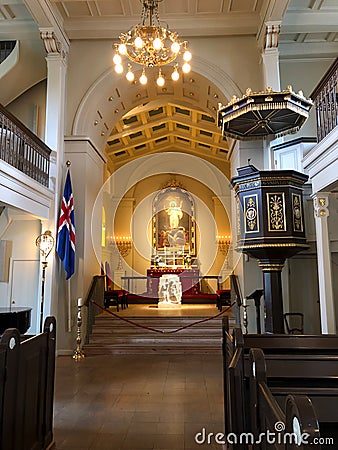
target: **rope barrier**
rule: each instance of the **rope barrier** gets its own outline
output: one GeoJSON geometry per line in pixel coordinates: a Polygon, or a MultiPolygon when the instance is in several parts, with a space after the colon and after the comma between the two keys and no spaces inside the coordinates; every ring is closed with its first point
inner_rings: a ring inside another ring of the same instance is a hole
{"type": "Polygon", "coordinates": [[[130,324],[134,326],[148,330],[154,332],[164,334],[170,334],[178,332],[201,323],[209,321],[219,317],[232,309],[232,308],[236,303],[236,301],[231,304],[227,308],[216,315],[194,322],[176,329],[167,331],[154,328],[143,325],[121,316],[103,307],[91,299],[90,302],[102,310],[117,318],[130,324]]]}

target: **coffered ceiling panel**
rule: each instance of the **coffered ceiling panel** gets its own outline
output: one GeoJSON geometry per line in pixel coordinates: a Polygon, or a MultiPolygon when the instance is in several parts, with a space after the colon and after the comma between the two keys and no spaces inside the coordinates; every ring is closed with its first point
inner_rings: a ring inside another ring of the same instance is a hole
{"type": "Polygon", "coordinates": [[[163,2],[161,6],[160,4],[159,12],[163,11],[163,13],[168,14],[185,14],[189,13],[189,4],[188,0],[169,0],[171,1],[163,2]]]}
{"type": "Polygon", "coordinates": [[[337,5],[337,0],[290,0],[288,7],[289,12],[290,11],[294,10],[295,11],[309,10],[318,11],[323,10],[321,11],[330,10],[337,10],[338,4],[337,5]]]}
{"type": "Polygon", "coordinates": [[[223,12],[223,3],[225,3],[221,0],[198,0],[197,3],[197,7],[196,12],[199,13],[219,13],[223,12]]]}
{"type": "Polygon", "coordinates": [[[126,13],[125,12],[122,4],[120,0],[115,2],[102,0],[100,1],[96,1],[97,7],[100,12],[101,17],[102,16],[122,16],[126,13]]]}
{"type": "Polygon", "coordinates": [[[233,12],[254,12],[260,10],[262,4],[261,0],[232,0],[230,3],[230,11],[233,12]]]}
{"type": "MultiPolygon", "coordinates": [[[[92,7],[90,7],[89,2],[80,1],[82,2],[80,2],[71,1],[67,2],[61,2],[57,4],[58,7],[60,12],[64,11],[67,17],[91,17],[95,14],[92,13],[92,7]]],[[[91,5],[94,6],[96,5],[91,5]]]]}
{"type": "Polygon", "coordinates": [[[32,18],[31,17],[25,6],[19,2],[5,2],[7,3],[0,4],[0,21],[7,20],[12,20],[16,19],[25,20],[32,18]]]}

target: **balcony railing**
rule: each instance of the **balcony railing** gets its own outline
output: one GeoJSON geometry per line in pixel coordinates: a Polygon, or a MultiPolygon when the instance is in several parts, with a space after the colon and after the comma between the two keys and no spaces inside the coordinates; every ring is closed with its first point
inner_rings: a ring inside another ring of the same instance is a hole
{"type": "Polygon", "coordinates": [[[310,96],[315,103],[317,123],[317,134],[318,142],[322,140],[326,136],[338,125],[338,57],[310,96]]]}
{"type": "Polygon", "coordinates": [[[50,156],[51,152],[50,148],[23,124],[0,104],[0,159],[6,162],[46,187],[49,185],[49,178],[50,156]]]}
{"type": "Polygon", "coordinates": [[[9,55],[13,50],[15,46],[16,42],[17,41],[0,41],[0,63],[2,63],[9,55]]]}

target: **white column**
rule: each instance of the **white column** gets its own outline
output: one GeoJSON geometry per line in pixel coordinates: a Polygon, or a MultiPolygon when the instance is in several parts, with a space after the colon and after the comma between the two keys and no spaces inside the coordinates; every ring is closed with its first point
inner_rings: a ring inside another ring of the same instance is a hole
{"type": "MultiPolygon", "coordinates": [[[[67,58],[69,47],[67,42],[59,40],[51,27],[47,29],[40,29],[40,36],[43,41],[47,55],[46,59],[47,65],[46,119],[45,136],[45,142],[53,151],[51,156],[50,173],[50,188],[54,193],[54,204],[50,207],[49,223],[48,227],[52,232],[53,236],[56,237],[60,200],[63,193],[64,177],[65,173],[64,156],[65,105],[66,91],[66,80],[67,58]]],[[[58,279],[56,257],[51,259],[48,269],[49,272],[46,277],[46,314],[56,314],[58,306],[58,284],[51,281],[58,279]]]]}
{"type": "Polygon", "coordinates": [[[66,79],[68,48],[67,44],[62,44],[57,38],[54,32],[50,29],[40,29],[40,35],[43,40],[47,54],[46,60],[47,62],[47,84],[46,107],[46,116],[45,143],[53,150],[57,152],[56,167],[52,167],[51,180],[55,182],[55,186],[49,186],[58,192],[63,180],[63,169],[65,118],[66,79]]]}
{"type": "Polygon", "coordinates": [[[271,21],[266,23],[265,42],[264,48],[262,53],[263,67],[263,72],[265,87],[269,86],[275,91],[280,91],[280,83],[279,60],[278,41],[280,30],[280,21],[271,21]]]}
{"type": "MultiPolygon", "coordinates": [[[[264,88],[271,87],[275,91],[280,91],[280,82],[279,59],[278,41],[280,30],[280,21],[268,21],[265,25],[265,34],[264,47],[262,51],[263,72],[264,82],[264,88]]],[[[273,168],[273,163],[271,149],[271,138],[268,138],[263,141],[264,151],[264,170],[270,170],[273,168]]],[[[274,142],[279,142],[279,140],[274,140],[274,142]]]]}
{"type": "Polygon", "coordinates": [[[318,193],[313,196],[315,217],[318,265],[319,289],[321,321],[321,330],[323,334],[336,333],[336,327],[334,301],[332,283],[331,255],[330,250],[330,243],[328,227],[328,221],[329,211],[328,207],[329,203],[329,193],[318,193]]]}

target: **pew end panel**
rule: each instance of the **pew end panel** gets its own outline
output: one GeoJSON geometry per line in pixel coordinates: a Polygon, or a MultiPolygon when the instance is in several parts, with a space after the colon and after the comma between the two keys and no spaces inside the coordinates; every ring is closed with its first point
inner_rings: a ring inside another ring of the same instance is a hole
{"type": "Polygon", "coordinates": [[[0,343],[0,372],[1,376],[0,383],[0,450],[44,450],[53,446],[53,413],[54,391],[56,322],[54,317],[47,317],[44,324],[44,331],[34,336],[26,336],[22,338],[17,329],[9,329],[2,335],[0,343]]]}

